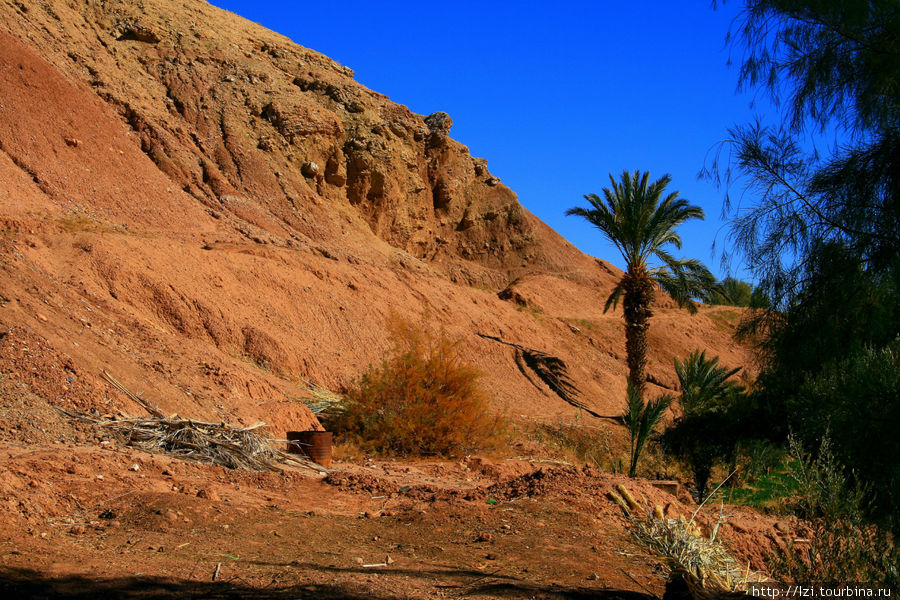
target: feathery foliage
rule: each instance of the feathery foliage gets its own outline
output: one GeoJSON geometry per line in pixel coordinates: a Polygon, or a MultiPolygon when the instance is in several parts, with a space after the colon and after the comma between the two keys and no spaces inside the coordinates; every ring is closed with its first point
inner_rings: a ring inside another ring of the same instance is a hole
{"type": "Polygon", "coordinates": [[[660,421],[673,400],[671,396],[665,395],[659,397],[644,404],[640,392],[636,386],[629,384],[627,394],[627,410],[623,417],[630,434],[630,460],[629,477],[635,477],[638,462],[642,451],[651,434],[660,421]]]}
{"type": "Polygon", "coordinates": [[[717,403],[721,403],[731,391],[735,390],[738,385],[728,379],[740,371],[740,367],[729,370],[718,365],[719,357],[707,358],[704,351],[695,350],[684,361],[674,358],[674,366],[681,390],[681,405],[683,413],[688,416],[713,409],[717,403]]]}
{"type": "Polygon", "coordinates": [[[435,456],[457,456],[493,446],[504,428],[502,420],[488,412],[486,398],[479,385],[480,373],[462,360],[459,351],[459,342],[448,337],[444,330],[434,331],[426,323],[414,324],[395,318],[388,325],[394,341],[394,348],[380,366],[371,365],[361,379],[345,393],[342,409],[330,421],[336,431],[352,436],[361,447],[389,454],[435,456]]]}
{"type": "Polygon", "coordinates": [[[883,441],[892,437],[897,424],[871,415],[889,407],[894,382],[882,372],[885,354],[876,359],[900,334],[900,37],[900,3],[894,0],[747,0],[732,39],[743,52],[740,86],[761,89],[787,110],[780,125],[756,123],[734,127],[722,148],[731,152],[730,159],[720,167],[718,157],[708,172],[725,185],[740,183],[753,204],[726,208],[732,213],[731,248],[744,260],[776,310],[756,312],[744,330],[764,333],[759,353],[764,362],[757,399],[758,419],[783,436],[791,426],[808,442],[822,437],[830,422],[837,453],[873,485],[878,515],[897,512],[896,469],[863,469],[878,458],[883,441]],[[821,156],[804,150],[804,134],[830,130],[840,135],[844,141],[821,156]],[[844,368],[853,370],[853,378],[841,375],[844,368]]]}
{"type": "Polygon", "coordinates": [[[603,189],[603,197],[591,193],[585,196],[591,207],[572,207],[565,212],[567,216],[580,216],[596,227],[618,249],[626,263],[626,272],[605,302],[604,311],[615,307],[622,298],[626,325],[626,351],[629,369],[629,380],[641,394],[645,381],[646,351],[646,337],[654,294],[654,284],[670,295],[680,305],[696,313],[695,299],[708,300],[720,289],[716,279],[704,265],[693,259],[677,259],[667,251],[667,247],[681,248],[683,242],[675,229],[687,220],[704,218],[703,210],[680,197],[678,192],[665,192],[672,179],[667,174],[651,183],[649,172],[625,172],[617,182],[610,174],[611,187],[603,189]]]}

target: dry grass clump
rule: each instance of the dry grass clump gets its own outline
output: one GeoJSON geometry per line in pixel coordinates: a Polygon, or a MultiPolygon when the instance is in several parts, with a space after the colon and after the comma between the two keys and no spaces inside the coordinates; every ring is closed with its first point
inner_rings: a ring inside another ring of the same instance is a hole
{"type": "MultiPolygon", "coordinates": [[[[714,595],[724,592],[746,592],[750,583],[758,582],[761,576],[749,570],[749,564],[743,568],[731,555],[725,545],[716,539],[718,523],[707,539],[692,522],[681,518],[665,518],[653,514],[632,520],[631,533],[640,544],[667,560],[672,573],[681,577],[690,588],[693,584],[714,595]]],[[[692,590],[693,597],[698,597],[699,590],[692,590]]]]}
{"type": "Polygon", "coordinates": [[[721,515],[706,538],[692,519],[687,520],[681,515],[677,518],[666,518],[661,507],[657,505],[653,511],[645,511],[624,486],[619,484],[616,491],[608,494],[623,510],[630,521],[629,530],[637,542],[652,552],[666,560],[670,571],[670,582],[677,581],[687,588],[687,592],[695,599],[706,599],[730,597],[736,594],[742,598],[752,584],[768,580],[763,575],[750,571],[749,562],[744,568],[733,558],[725,545],[716,538],[723,519],[721,515]]]}
{"type": "Polygon", "coordinates": [[[611,458],[611,452],[609,442],[609,435],[606,430],[593,426],[559,423],[555,424],[545,423],[537,423],[530,427],[529,437],[546,448],[557,451],[568,458],[606,470],[610,470],[611,458]]]}
{"type": "Polygon", "coordinates": [[[443,330],[435,331],[425,323],[413,324],[395,317],[389,323],[389,330],[394,340],[394,347],[380,366],[371,366],[344,396],[342,411],[327,422],[333,429],[348,435],[362,448],[388,454],[430,456],[458,456],[478,450],[488,449],[497,444],[503,428],[500,417],[490,415],[485,396],[479,386],[480,373],[462,360],[459,351],[459,341],[450,339],[443,330]]]}
{"type": "Polygon", "coordinates": [[[312,398],[302,400],[314,415],[325,417],[336,415],[342,411],[345,403],[345,398],[341,395],[309,381],[301,379],[302,387],[311,394],[312,398]]]}

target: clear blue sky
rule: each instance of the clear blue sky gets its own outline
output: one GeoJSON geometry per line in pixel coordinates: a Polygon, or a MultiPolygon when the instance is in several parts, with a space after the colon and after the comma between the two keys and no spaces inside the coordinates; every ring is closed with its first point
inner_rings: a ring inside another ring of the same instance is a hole
{"type": "MultiPolygon", "coordinates": [[[[488,159],[490,171],[516,192],[523,205],[587,253],[623,266],[618,254],[584,219],[563,216],[566,208],[584,203],[583,194],[597,193],[625,169],[649,170],[654,178],[669,172],[673,177],[671,188],[706,210],[706,221],[686,224],[681,230],[685,243],[681,255],[703,259],[720,278],[726,274],[718,262],[726,231],[720,216],[724,191],[696,178],[716,143],[726,138],[728,127],[760,117],[774,122],[771,106],[762,98],[736,92],[737,66],[728,66],[731,51],[724,39],[742,3],[734,0],[713,11],[708,1],[636,0],[629,2],[418,2],[364,1],[324,2],[213,0],[214,4],[274,30],[355,70],[356,80],[423,115],[445,110],[454,120],[451,136],[470,147],[472,155],[488,159]]],[[[741,274],[740,265],[732,265],[733,272],[741,274]]]]}

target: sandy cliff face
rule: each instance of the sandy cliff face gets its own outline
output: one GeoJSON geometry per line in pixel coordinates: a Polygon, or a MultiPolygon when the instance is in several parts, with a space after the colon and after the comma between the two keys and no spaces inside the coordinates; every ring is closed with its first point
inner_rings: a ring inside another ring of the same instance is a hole
{"type": "MultiPolygon", "coordinates": [[[[541,419],[567,418],[576,410],[517,370],[512,348],[475,334],[490,335],[558,356],[566,361],[588,407],[605,414],[621,411],[625,370],[621,312],[602,314],[602,303],[620,273],[607,264],[584,255],[525,210],[507,187],[450,135],[452,119],[443,113],[423,117],[354,82],[351,70],[263,28],[201,2],[84,2],[5,0],[0,5],[0,369],[5,395],[22,385],[52,404],[104,411],[138,411],[97,377],[103,368],[172,412],[197,417],[272,423],[276,433],[315,425],[315,419],[299,402],[298,376],[335,388],[347,383],[389,347],[383,322],[393,312],[412,319],[424,313],[464,341],[466,356],[485,371],[485,384],[500,409],[541,419]]],[[[674,386],[671,359],[701,346],[730,365],[747,364],[747,355],[728,338],[737,312],[711,307],[692,317],[662,302],[651,326],[651,376],[660,386],[674,386]]]]}

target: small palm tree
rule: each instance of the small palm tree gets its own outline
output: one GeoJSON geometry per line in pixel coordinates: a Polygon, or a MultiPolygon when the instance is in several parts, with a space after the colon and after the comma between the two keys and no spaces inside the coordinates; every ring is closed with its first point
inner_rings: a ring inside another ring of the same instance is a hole
{"type": "Polygon", "coordinates": [[[739,390],[739,385],[729,379],[740,371],[740,367],[729,370],[718,365],[719,356],[708,359],[705,355],[705,351],[696,350],[683,360],[674,359],[675,370],[681,389],[681,402],[682,410],[685,416],[691,416],[714,408],[717,403],[721,403],[733,392],[739,390]]]}
{"type": "Polygon", "coordinates": [[[671,405],[673,398],[668,395],[661,396],[655,400],[648,402],[645,406],[640,392],[636,386],[629,382],[627,397],[627,412],[622,416],[630,433],[630,460],[629,477],[635,477],[638,460],[643,449],[652,432],[660,421],[667,408],[671,405]]]}
{"type": "Polygon", "coordinates": [[[650,184],[648,172],[624,172],[618,182],[610,175],[612,187],[603,189],[603,198],[593,194],[584,196],[592,208],[572,207],[565,214],[583,217],[603,233],[619,250],[626,262],[626,271],[606,301],[604,311],[616,306],[622,296],[626,329],[626,354],[630,380],[641,396],[646,379],[647,332],[652,311],[651,306],[657,285],[680,305],[695,313],[694,299],[707,300],[720,289],[715,278],[703,264],[693,259],[676,259],[663,248],[670,245],[680,250],[682,241],[675,229],[690,218],[704,219],[704,210],[679,197],[678,192],[665,193],[671,178],[668,174],[650,184]],[[650,262],[655,257],[659,262],[655,265],[650,262]]]}

